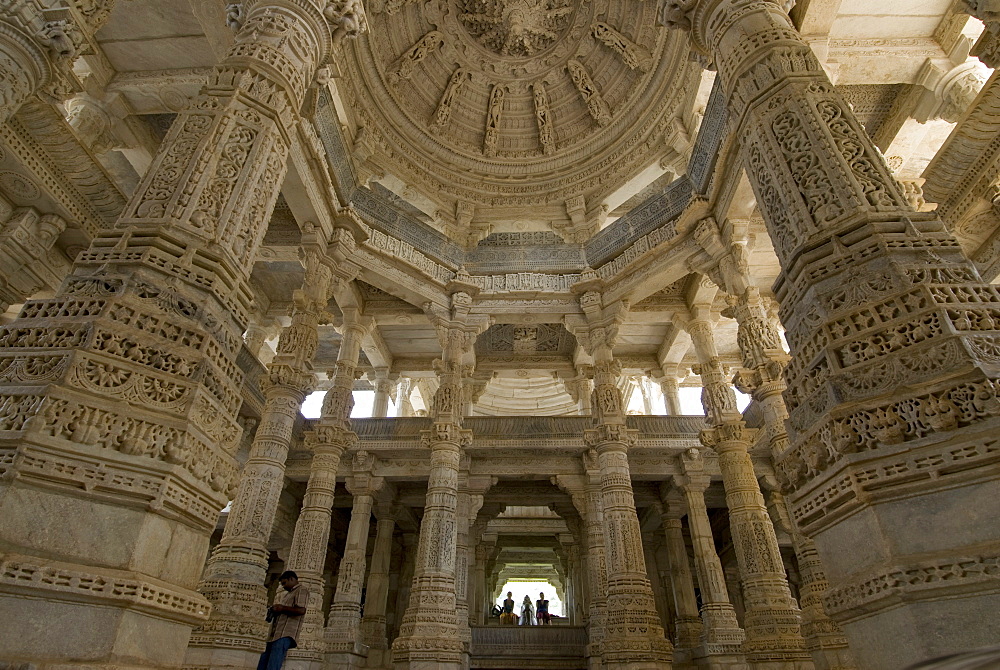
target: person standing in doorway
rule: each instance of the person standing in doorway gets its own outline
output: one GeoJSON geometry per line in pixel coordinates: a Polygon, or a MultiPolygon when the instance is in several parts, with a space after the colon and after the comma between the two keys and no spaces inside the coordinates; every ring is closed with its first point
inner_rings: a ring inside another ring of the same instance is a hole
{"type": "Polygon", "coordinates": [[[536,617],[539,625],[545,625],[550,624],[550,617],[548,609],[549,605],[549,601],[545,599],[544,592],[540,592],[539,598],[536,602],[536,617]]]}
{"type": "Polygon", "coordinates": [[[296,639],[299,633],[309,596],[308,589],[300,585],[296,573],[292,571],[286,571],[279,576],[279,582],[285,592],[277,594],[273,605],[268,608],[267,619],[272,624],[271,633],[265,648],[259,659],[257,670],[281,670],[288,649],[297,646],[296,639]]]}

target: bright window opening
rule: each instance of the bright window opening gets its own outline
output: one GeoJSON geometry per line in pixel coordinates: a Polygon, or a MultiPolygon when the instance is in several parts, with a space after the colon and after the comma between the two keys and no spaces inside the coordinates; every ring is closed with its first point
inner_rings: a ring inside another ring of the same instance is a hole
{"type": "Polygon", "coordinates": [[[509,581],[501,588],[501,593],[496,602],[501,608],[508,592],[513,592],[512,598],[515,602],[514,614],[520,615],[520,608],[525,596],[529,596],[533,609],[540,593],[545,593],[545,598],[549,600],[549,613],[558,616],[563,616],[563,604],[556,594],[556,590],[549,582],[535,582],[509,581]]]}

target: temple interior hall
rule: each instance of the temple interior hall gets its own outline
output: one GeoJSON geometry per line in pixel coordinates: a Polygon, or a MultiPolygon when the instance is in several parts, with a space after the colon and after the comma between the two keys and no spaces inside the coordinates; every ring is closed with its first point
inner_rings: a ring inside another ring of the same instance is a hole
{"type": "Polygon", "coordinates": [[[293,613],[285,670],[888,670],[1000,668],[1000,95],[1000,0],[0,0],[0,618],[0,670],[252,670],[276,630],[264,617],[295,571],[306,613],[293,613]]]}

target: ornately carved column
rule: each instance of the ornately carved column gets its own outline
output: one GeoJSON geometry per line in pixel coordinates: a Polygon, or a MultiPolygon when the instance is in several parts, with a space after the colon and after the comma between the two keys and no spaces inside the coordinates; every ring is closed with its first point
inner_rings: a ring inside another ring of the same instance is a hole
{"type": "Polygon", "coordinates": [[[680,380],[675,376],[668,376],[658,379],[663,397],[665,413],[672,416],[682,415],[683,411],[680,404],[679,390],[680,386],[680,380]]]}
{"type": "Polygon", "coordinates": [[[320,316],[329,298],[332,274],[314,245],[306,251],[306,271],[303,286],[289,326],[281,334],[276,355],[262,381],[265,406],[221,539],[207,565],[199,589],[213,604],[213,612],[209,621],[193,633],[189,660],[212,663],[217,654],[213,649],[253,650],[258,647],[268,627],[259,619],[259,611],[267,605],[264,584],[268,562],[268,543],[284,482],[285,462],[301,404],[316,382],[311,363],[317,347],[320,316]]]}
{"type": "Polygon", "coordinates": [[[387,369],[375,369],[373,382],[374,389],[374,397],[372,413],[372,418],[382,418],[388,416],[388,407],[390,396],[394,382],[389,378],[387,369]]]}
{"type": "Polygon", "coordinates": [[[767,512],[749,453],[752,437],[736,408],[735,392],[726,380],[716,351],[711,323],[703,318],[696,318],[686,325],[701,364],[699,372],[704,386],[703,399],[708,423],[714,427],[700,433],[701,442],[717,451],[725,489],[734,549],[743,579],[746,608],[744,619],[746,638],[744,649],[750,663],[768,663],[767,668],[813,668],[799,626],[799,612],[789,590],[773,525],[767,512]]]}
{"type": "Polygon", "coordinates": [[[330,609],[325,637],[328,654],[326,666],[336,670],[348,670],[364,666],[367,650],[361,638],[361,616],[362,592],[366,568],[366,558],[374,496],[383,484],[382,478],[373,476],[375,457],[363,450],[354,454],[352,475],[347,481],[348,489],[353,498],[351,515],[345,547],[339,566],[336,591],[330,609]]]}
{"type": "Polygon", "coordinates": [[[676,484],[684,494],[687,506],[689,530],[691,537],[702,603],[701,607],[703,646],[696,655],[712,658],[732,657],[738,660],[743,654],[742,646],[746,638],[744,631],[740,628],[728,592],[722,566],[717,554],[704,498],[704,494],[710,483],[710,477],[704,473],[704,458],[697,449],[692,449],[681,456],[680,460],[684,475],[675,477],[676,484]]]}
{"type": "Polygon", "coordinates": [[[376,537],[373,549],[364,604],[364,611],[361,623],[361,633],[362,641],[369,649],[366,667],[385,667],[387,660],[388,643],[386,621],[386,611],[389,588],[389,569],[392,552],[393,535],[396,524],[391,505],[380,503],[376,507],[376,537]]]}
{"type": "Polygon", "coordinates": [[[660,510],[664,529],[674,605],[677,617],[675,623],[676,632],[675,654],[681,649],[692,650],[698,647],[704,626],[699,616],[698,607],[681,521],[685,511],[682,497],[675,491],[664,498],[664,505],[660,510]]]}
{"type": "Polygon", "coordinates": [[[617,384],[620,370],[612,358],[607,336],[594,329],[590,337],[594,359],[594,413],[596,426],[584,434],[588,444],[596,451],[600,479],[607,576],[607,598],[604,639],[602,646],[603,667],[608,669],[657,668],[669,667],[671,658],[671,644],[665,637],[655,606],[653,594],[646,570],[627,457],[628,447],[635,442],[634,432],[626,428],[621,397],[617,384]]]}
{"type": "MultiPolygon", "coordinates": [[[[248,277],[283,177],[289,143],[307,87],[332,50],[330,23],[318,3],[248,2],[246,23],[204,90],[177,119],[145,177],[115,227],[98,235],[53,299],[28,302],[19,319],[0,330],[0,428],[1,432],[0,539],[5,551],[0,579],[0,607],[20,612],[1,638],[0,656],[12,663],[56,664],[180,666],[190,629],[207,618],[207,602],[194,591],[218,514],[235,492],[242,376],[236,363],[251,301],[248,277]],[[73,635],[40,635],[37,620],[60,621],[67,630],[87,630],[86,646],[73,635]],[[46,518],[45,535],[25,530],[46,518]],[[116,586],[100,590],[86,586],[103,581],[116,586]],[[80,533],[80,519],[87,519],[87,533],[80,533]]],[[[251,554],[219,579],[264,581],[257,555],[251,554]]],[[[261,619],[264,598],[247,613],[241,605],[217,615],[261,619]]],[[[243,529],[250,533],[271,522],[253,513],[243,529]]],[[[7,110],[21,98],[18,92],[5,98],[7,110]]],[[[63,41],[54,25],[48,36],[55,44],[63,41]]],[[[272,384],[291,382],[282,372],[272,384]]]]}
{"type": "Polygon", "coordinates": [[[607,577],[604,638],[600,645],[603,667],[610,669],[645,668],[665,668],[670,666],[672,646],[665,636],[656,608],[643,554],[638,518],[635,507],[627,455],[628,447],[636,441],[636,431],[627,428],[621,394],[617,385],[621,369],[613,357],[612,348],[627,306],[620,302],[606,305],[600,291],[600,280],[590,271],[576,287],[584,317],[567,318],[567,323],[593,361],[593,389],[592,411],[595,426],[585,432],[585,440],[596,455],[596,469],[599,476],[607,577]]]}
{"type": "MultiPolygon", "coordinates": [[[[456,536],[456,619],[460,638],[466,647],[471,646],[470,609],[470,596],[475,590],[471,588],[470,553],[470,527],[474,522],[483,503],[482,488],[477,486],[479,478],[470,478],[468,472],[469,464],[467,458],[460,473],[457,515],[458,526],[456,536]]],[[[466,658],[462,664],[468,663],[466,658]]]]}
{"type": "Polygon", "coordinates": [[[309,477],[301,511],[297,520],[286,568],[296,571],[301,583],[310,590],[310,599],[303,623],[303,628],[297,641],[297,654],[313,662],[321,662],[324,649],[322,632],[324,627],[323,600],[325,581],[323,575],[327,556],[337,474],[342,456],[356,441],[356,435],[350,431],[333,429],[329,426],[318,426],[306,436],[306,444],[313,453],[309,477]]]}
{"type": "Polygon", "coordinates": [[[393,643],[393,663],[398,670],[457,670],[467,649],[460,639],[456,618],[456,554],[458,523],[457,519],[459,468],[463,446],[471,441],[471,432],[461,428],[463,382],[475,338],[489,323],[469,317],[473,297],[462,290],[456,290],[451,297],[451,309],[430,314],[438,328],[443,351],[438,367],[440,384],[434,398],[432,428],[423,433],[422,442],[430,452],[430,472],[411,592],[399,636],[393,643]]]}
{"type": "MultiPolygon", "coordinates": [[[[762,302],[757,288],[748,284],[747,277],[734,278],[733,287],[741,296],[729,298],[730,307],[723,314],[737,320],[739,326],[737,340],[746,372],[739,373],[735,380],[741,391],[751,394],[761,409],[764,431],[772,454],[778,457],[788,449],[788,438],[784,423],[788,416],[782,393],[787,388],[781,375],[789,358],[781,346],[780,335],[762,302]]],[[[800,564],[803,596],[801,604],[802,632],[818,670],[847,670],[855,667],[846,639],[837,624],[828,617],[822,605],[822,599],[828,585],[812,541],[797,530],[791,519],[787,517],[787,530],[791,536],[800,564]]],[[[785,501],[779,492],[773,490],[771,495],[779,499],[778,506],[784,511],[785,501]]]]}
{"type": "Polygon", "coordinates": [[[1000,515],[1000,489],[992,476],[994,439],[1000,424],[1000,332],[1000,289],[983,282],[935,213],[915,212],[865,132],[793,26],[782,3],[769,0],[702,0],[687,14],[676,2],[666,5],[668,21],[691,27],[695,46],[713,58],[730,110],[730,122],[742,145],[748,174],[783,270],[775,289],[793,358],[787,370],[790,446],[777,461],[799,529],[814,539],[832,587],[826,599],[829,614],[842,625],[861,667],[898,667],[955,650],[992,644],[1000,635],[993,591],[999,579],[979,569],[1000,559],[1000,527],[982,520],[1000,515]],[[912,533],[914,509],[933,509],[935,527],[951,529],[944,533],[912,533]],[[868,550],[863,561],[847,548],[862,537],[868,550]],[[939,582],[927,576],[953,570],[957,577],[939,582]],[[901,574],[909,576],[896,587],[878,588],[901,574]]]}

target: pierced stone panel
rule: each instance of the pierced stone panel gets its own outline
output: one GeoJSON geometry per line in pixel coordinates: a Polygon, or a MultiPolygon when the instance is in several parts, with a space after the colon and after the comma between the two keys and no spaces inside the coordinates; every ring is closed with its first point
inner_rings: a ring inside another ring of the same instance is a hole
{"type": "Polygon", "coordinates": [[[479,337],[476,343],[476,352],[478,356],[487,356],[498,354],[550,355],[555,356],[573,354],[576,339],[560,324],[498,324],[491,327],[479,337]]]}

